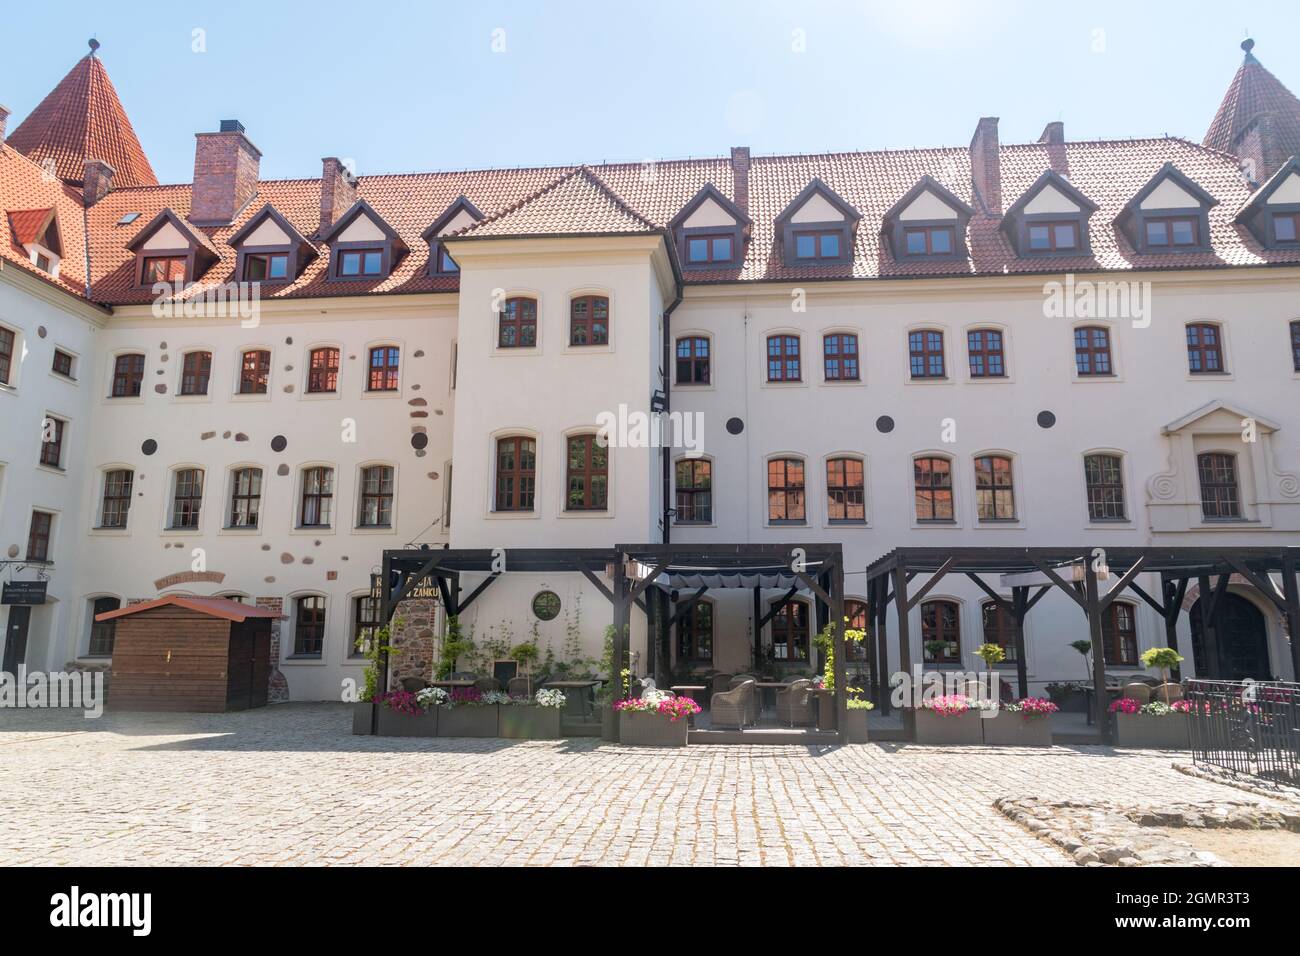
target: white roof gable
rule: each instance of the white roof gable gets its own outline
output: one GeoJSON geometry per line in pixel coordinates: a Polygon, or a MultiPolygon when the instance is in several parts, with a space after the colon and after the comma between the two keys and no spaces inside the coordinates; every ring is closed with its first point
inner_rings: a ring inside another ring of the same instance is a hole
{"type": "Polygon", "coordinates": [[[363,212],[356,217],[335,239],[341,242],[374,242],[387,240],[387,236],[369,216],[363,212]]]}
{"type": "Polygon", "coordinates": [[[1286,179],[1275,188],[1268,200],[1268,204],[1289,204],[1300,203],[1300,173],[1292,172],[1286,179]]]}
{"type": "Polygon", "coordinates": [[[1170,178],[1166,177],[1142,200],[1140,207],[1145,210],[1156,209],[1174,209],[1199,208],[1201,204],[1197,199],[1170,178]]]}
{"type": "Polygon", "coordinates": [[[281,246],[291,244],[291,239],[284,231],[270,216],[266,216],[260,224],[243,240],[242,245],[254,247],[261,246],[281,246]]]}
{"type": "MultiPolygon", "coordinates": [[[[698,206],[682,224],[684,228],[715,227],[733,227],[736,223],[735,217],[712,198],[707,198],[698,206]]],[[[805,204],[804,209],[808,208],[810,204],[805,204]]]]}
{"type": "Polygon", "coordinates": [[[146,250],[167,250],[184,249],[190,247],[190,241],[172,222],[164,222],[140,247],[146,250]]]}
{"type": "Polygon", "coordinates": [[[1064,214],[1077,214],[1080,210],[1080,206],[1055,187],[1051,185],[1045,185],[1024,208],[1024,213],[1028,215],[1057,213],[1064,214]]]}
{"type": "Polygon", "coordinates": [[[845,220],[844,214],[833,204],[819,193],[814,193],[790,216],[790,221],[796,223],[823,222],[841,222],[845,220]]]}
{"type": "Polygon", "coordinates": [[[959,212],[927,188],[915,197],[899,214],[899,219],[904,221],[927,220],[956,220],[959,212]]]}
{"type": "Polygon", "coordinates": [[[438,231],[437,235],[443,236],[458,230],[474,224],[477,220],[467,210],[462,208],[438,231]]]}

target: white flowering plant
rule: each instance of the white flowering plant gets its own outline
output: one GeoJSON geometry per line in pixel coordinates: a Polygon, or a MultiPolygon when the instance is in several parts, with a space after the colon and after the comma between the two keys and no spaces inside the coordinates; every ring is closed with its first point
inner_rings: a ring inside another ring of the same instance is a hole
{"type": "Polygon", "coordinates": [[[444,706],[448,703],[449,695],[446,689],[439,687],[428,687],[419,691],[416,696],[416,700],[419,706],[427,710],[433,707],[444,706]]]}
{"type": "Polygon", "coordinates": [[[488,691],[483,693],[476,703],[483,705],[507,705],[511,703],[511,699],[508,694],[500,691],[488,691]]]}
{"type": "Polygon", "coordinates": [[[566,695],[561,690],[550,688],[544,688],[537,691],[534,699],[538,706],[549,708],[560,708],[564,707],[567,701],[566,695]]]}

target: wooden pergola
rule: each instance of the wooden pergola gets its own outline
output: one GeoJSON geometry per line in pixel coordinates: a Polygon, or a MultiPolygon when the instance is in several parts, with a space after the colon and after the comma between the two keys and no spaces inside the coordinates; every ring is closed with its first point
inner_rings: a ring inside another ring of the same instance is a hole
{"type": "MultiPolygon", "coordinates": [[[[667,676],[671,654],[671,631],[710,589],[743,587],[754,590],[753,642],[757,666],[762,628],[802,589],[813,592],[819,629],[834,621],[833,637],[837,723],[842,741],[847,723],[844,665],[844,597],[842,548],[838,543],[709,545],[654,543],[617,545],[611,549],[557,548],[533,549],[412,549],[384,551],[381,572],[381,621],[390,622],[399,604],[423,588],[434,587],[448,615],[459,615],[504,572],[580,572],[611,602],[614,633],[612,688],[617,700],[623,689],[617,676],[628,666],[631,610],[635,606],[645,614],[650,642],[649,665],[661,681],[667,676]],[[777,586],[786,592],[766,613],[762,612],[761,591],[777,586]],[[462,596],[461,574],[488,574],[468,595],[462,596]],[[683,600],[675,599],[684,589],[693,592],[683,600]],[[600,577],[608,573],[609,585],[600,577]]],[[[385,652],[380,662],[379,690],[387,691],[388,660],[385,652]]]]}
{"type": "Polygon", "coordinates": [[[1087,618],[1092,648],[1095,716],[1103,744],[1115,742],[1106,698],[1103,614],[1126,589],[1157,611],[1164,621],[1167,647],[1178,649],[1177,622],[1190,580],[1198,581],[1204,650],[1212,668],[1217,666],[1218,656],[1214,633],[1214,613],[1234,574],[1240,575],[1285,616],[1291,638],[1290,651],[1295,673],[1300,676],[1300,590],[1300,548],[1221,547],[1091,547],[1063,548],[1009,548],[1001,547],[896,548],[867,567],[868,620],[874,624],[876,645],[871,662],[873,681],[879,690],[878,706],[886,715],[890,708],[887,679],[876,671],[887,658],[886,615],[891,601],[897,609],[900,668],[911,661],[908,614],[949,574],[963,574],[1010,615],[1014,623],[1018,691],[1021,698],[1028,694],[1024,638],[1024,617],[1049,592],[1057,588],[1078,605],[1087,618]],[[993,589],[983,575],[1018,576],[1023,583],[1012,583],[1010,600],[993,589]],[[1157,598],[1136,582],[1143,573],[1159,573],[1162,587],[1157,598]],[[1114,581],[1103,593],[1103,571],[1114,581]],[[913,589],[912,584],[918,575],[928,576],[913,589]],[[1272,579],[1273,574],[1281,575],[1281,589],[1272,579]]]}

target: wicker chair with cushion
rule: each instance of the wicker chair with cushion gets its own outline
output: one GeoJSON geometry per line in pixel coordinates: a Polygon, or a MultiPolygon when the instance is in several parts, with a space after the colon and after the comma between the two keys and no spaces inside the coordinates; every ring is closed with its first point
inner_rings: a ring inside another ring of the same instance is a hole
{"type": "Polygon", "coordinates": [[[811,710],[810,706],[812,682],[807,679],[799,679],[792,682],[787,689],[778,690],[775,696],[775,706],[777,719],[791,726],[805,726],[811,723],[811,710]]]}
{"type": "Polygon", "coordinates": [[[524,698],[530,697],[532,693],[532,682],[530,678],[525,676],[517,676],[510,679],[507,685],[507,692],[511,697],[524,698]]]}
{"type": "MultiPolygon", "coordinates": [[[[762,701],[759,688],[752,686],[748,700],[749,712],[748,723],[757,724],[761,713],[762,701]]],[[[753,685],[757,682],[757,678],[750,674],[741,674],[731,678],[728,689],[733,689],[747,682],[753,685]]]]}
{"type": "Polygon", "coordinates": [[[501,684],[496,678],[490,677],[483,677],[475,680],[474,687],[482,693],[495,692],[499,692],[503,689],[501,684]]]}
{"type": "Polygon", "coordinates": [[[1134,682],[1125,685],[1122,689],[1121,696],[1135,700],[1143,704],[1149,703],[1152,699],[1152,691],[1151,687],[1144,683],[1134,682]]]}
{"type": "Polygon", "coordinates": [[[734,675],[727,673],[715,673],[709,681],[711,694],[722,693],[731,689],[731,681],[734,675]]]}
{"type": "Polygon", "coordinates": [[[412,693],[417,693],[425,688],[429,685],[423,678],[415,677],[407,677],[401,679],[400,683],[403,690],[412,693]]]}
{"type": "Polygon", "coordinates": [[[753,680],[745,680],[729,691],[713,694],[711,700],[711,725],[715,730],[721,726],[734,727],[742,731],[745,725],[751,722],[752,702],[755,687],[753,680]]]}
{"type": "Polygon", "coordinates": [[[1166,700],[1171,704],[1184,698],[1184,691],[1183,686],[1179,683],[1170,683],[1157,686],[1151,692],[1151,701],[1166,702],[1166,700]],[[1169,696],[1166,699],[1166,690],[1169,696]]]}

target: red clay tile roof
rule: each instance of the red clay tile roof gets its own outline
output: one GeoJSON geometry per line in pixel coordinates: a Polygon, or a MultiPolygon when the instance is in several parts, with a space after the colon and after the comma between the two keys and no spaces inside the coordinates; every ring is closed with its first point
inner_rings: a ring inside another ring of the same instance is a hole
{"type": "Polygon", "coordinates": [[[587,167],[583,166],[563,175],[542,189],[500,212],[453,233],[458,237],[481,238],[568,235],[644,234],[657,231],[658,227],[631,208],[587,167]]]}
{"type": "Polygon", "coordinates": [[[252,618],[283,618],[283,614],[266,608],[217,597],[198,597],[183,595],[167,595],[157,599],[128,606],[96,615],[95,621],[112,620],[167,606],[174,606],[199,612],[211,617],[237,622],[252,618]]]}
{"type": "Polygon", "coordinates": [[[156,185],[157,179],[101,61],[93,53],[80,60],[55,88],[8,137],[8,144],[40,165],[47,157],[54,160],[56,176],[78,186],[83,181],[85,159],[99,159],[114,167],[113,187],[156,185]]]}
{"type": "Polygon", "coordinates": [[[77,296],[85,293],[85,245],[82,212],[81,190],[58,179],[46,176],[41,168],[4,142],[0,147],[0,255],[6,268],[11,264],[77,296]],[[59,277],[55,279],[34,265],[23,247],[34,219],[29,214],[50,209],[55,210],[62,249],[59,277]]]}
{"type": "Polygon", "coordinates": [[[15,245],[21,247],[34,242],[44,234],[47,226],[53,214],[53,208],[28,210],[11,210],[8,214],[15,245]]]}
{"type": "Polygon", "coordinates": [[[1254,41],[1246,40],[1242,45],[1246,55],[1203,139],[1203,145],[1228,153],[1235,153],[1240,133],[1262,113],[1272,113],[1273,132],[1277,139],[1280,159],[1300,155],[1300,100],[1255,58],[1251,50],[1254,41]]]}

